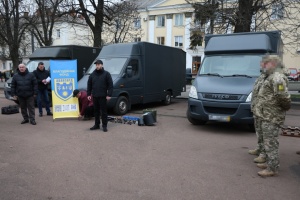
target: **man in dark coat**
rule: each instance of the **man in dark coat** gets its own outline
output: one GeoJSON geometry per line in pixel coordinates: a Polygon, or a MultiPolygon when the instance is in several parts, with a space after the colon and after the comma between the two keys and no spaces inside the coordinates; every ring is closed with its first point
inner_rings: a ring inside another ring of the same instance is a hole
{"type": "Polygon", "coordinates": [[[107,101],[111,99],[111,97],[113,90],[113,83],[112,78],[110,73],[104,70],[103,66],[103,62],[101,60],[97,60],[94,64],[96,64],[96,68],[90,76],[88,80],[87,89],[88,100],[91,101],[93,96],[95,122],[94,126],[89,129],[92,130],[100,129],[100,112],[101,110],[102,125],[104,133],[105,132],[107,132],[107,101]]]}
{"type": "Polygon", "coordinates": [[[11,92],[12,96],[16,101],[18,98],[20,105],[21,109],[21,113],[23,117],[23,122],[22,120],[21,124],[29,123],[29,119],[32,125],[36,125],[35,116],[35,108],[34,99],[37,94],[37,82],[35,77],[32,72],[31,74],[28,70],[24,64],[20,64],[18,67],[19,70],[13,77],[11,85],[11,92]]]}
{"type": "Polygon", "coordinates": [[[35,71],[33,73],[35,76],[37,80],[38,86],[38,90],[37,103],[39,110],[39,116],[41,117],[43,116],[42,103],[43,99],[45,103],[45,107],[47,114],[47,115],[52,116],[52,113],[50,109],[50,103],[48,93],[48,86],[50,82],[50,73],[49,71],[45,69],[44,64],[43,62],[39,62],[37,67],[35,71]]]}

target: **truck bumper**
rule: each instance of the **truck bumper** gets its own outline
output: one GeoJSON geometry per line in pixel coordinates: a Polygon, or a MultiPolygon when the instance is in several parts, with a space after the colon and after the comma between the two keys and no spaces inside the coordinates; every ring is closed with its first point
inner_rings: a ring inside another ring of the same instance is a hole
{"type": "Polygon", "coordinates": [[[188,103],[188,111],[190,115],[190,117],[196,119],[206,121],[218,121],[234,123],[253,124],[254,122],[253,115],[251,111],[250,104],[251,103],[231,103],[215,102],[203,101],[195,99],[189,98],[188,103]]]}

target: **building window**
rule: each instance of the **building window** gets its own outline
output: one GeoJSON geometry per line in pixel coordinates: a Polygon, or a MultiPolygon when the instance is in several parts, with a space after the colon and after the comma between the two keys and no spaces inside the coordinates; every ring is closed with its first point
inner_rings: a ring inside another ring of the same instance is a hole
{"type": "Polygon", "coordinates": [[[157,16],[157,27],[164,27],[165,25],[165,16],[157,16]]]}
{"type": "Polygon", "coordinates": [[[271,19],[283,19],[284,15],[284,7],[282,3],[278,3],[280,4],[274,4],[272,7],[271,19]]]}
{"type": "Polygon", "coordinates": [[[165,43],[165,38],[163,37],[157,37],[157,44],[164,45],[165,43]]]}
{"type": "Polygon", "coordinates": [[[181,36],[175,36],[175,47],[182,47],[183,45],[183,37],[181,36]]]}
{"type": "Polygon", "coordinates": [[[140,18],[135,18],[134,21],[134,28],[138,29],[141,28],[141,22],[140,18]]]}
{"type": "Polygon", "coordinates": [[[140,37],[136,37],[135,39],[134,37],[134,42],[140,42],[141,40],[141,38],[140,37]]]}
{"type": "Polygon", "coordinates": [[[56,32],[57,38],[60,38],[60,29],[57,29],[56,32]]]}
{"type": "Polygon", "coordinates": [[[175,17],[175,26],[183,26],[183,14],[176,14],[175,17]]]}

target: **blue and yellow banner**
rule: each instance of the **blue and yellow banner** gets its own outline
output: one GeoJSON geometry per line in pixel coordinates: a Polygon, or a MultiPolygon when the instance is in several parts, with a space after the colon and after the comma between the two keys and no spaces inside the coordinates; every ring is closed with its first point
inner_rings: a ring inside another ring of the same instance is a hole
{"type": "Polygon", "coordinates": [[[79,113],[79,107],[77,98],[73,98],[73,92],[77,87],[77,60],[50,60],[51,85],[52,91],[52,99],[53,115],[53,119],[60,118],[67,118],[78,117],[79,113]]]}

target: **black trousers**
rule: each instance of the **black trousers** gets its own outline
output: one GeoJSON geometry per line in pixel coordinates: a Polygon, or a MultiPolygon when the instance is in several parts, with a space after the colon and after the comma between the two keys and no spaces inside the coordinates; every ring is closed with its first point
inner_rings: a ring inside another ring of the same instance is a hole
{"type": "Polygon", "coordinates": [[[93,97],[94,110],[95,120],[95,125],[100,126],[100,114],[101,112],[102,125],[103,127],[107,127],[107,102],[106,97],[93,97]]]}
{"type": "Polygon", "coordinates": [[[84,117],[86,118],[89,118],[94,117],[94,107],[93,106],[89,106],[87,107],[86,108],[84,113],[84,117]]]}
{"type": "Polygon", "coordinates": [[[27,120],[29,119],[30,121],[35,120],[35,108],[34,97],[32,96],[30,97],[18,97],[19,103],[20,103],[21,113],[24,119],[27,120]]]}

